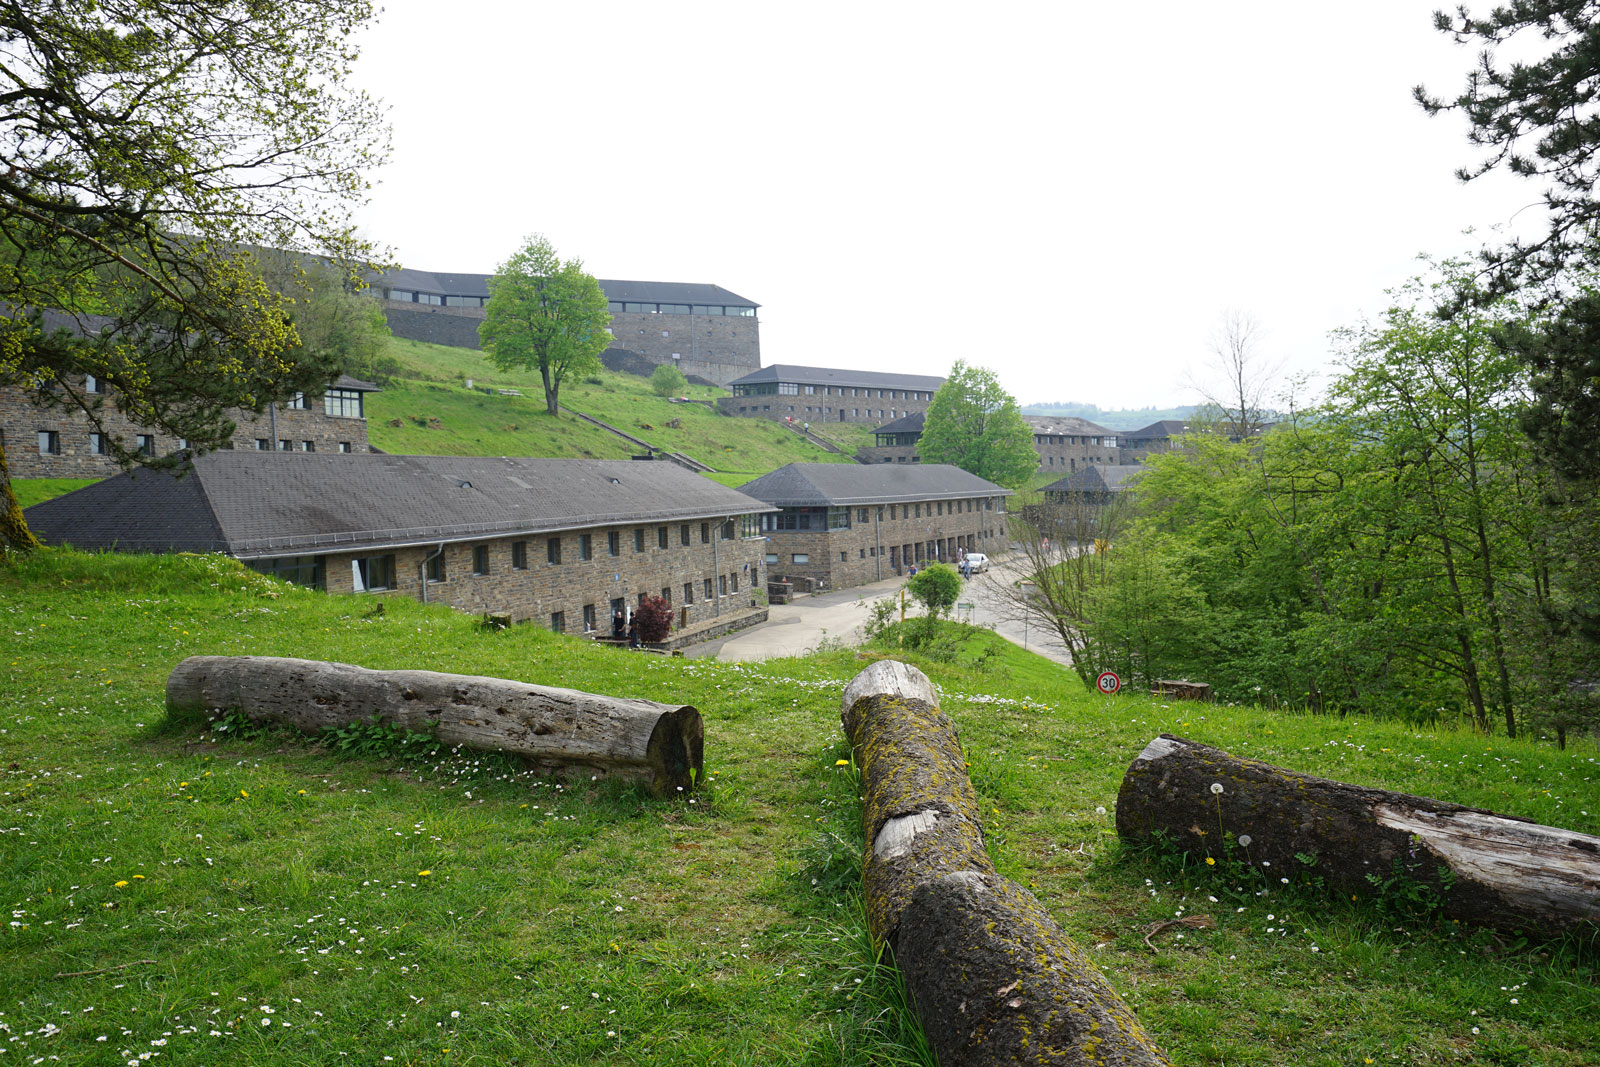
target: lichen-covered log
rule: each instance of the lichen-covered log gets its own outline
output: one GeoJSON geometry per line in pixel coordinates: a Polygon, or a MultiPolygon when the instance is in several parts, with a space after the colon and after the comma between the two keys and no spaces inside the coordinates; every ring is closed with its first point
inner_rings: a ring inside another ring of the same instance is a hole
{"type": "Polygon", "coordinates": [[[1018,885],[996,874],[985,849],[978,808],[954,724],[939,710],[932,684],[918,671],[896,661],[881,661],[860,672],[845,689],[840,713],[862,777],[865,828],[864,895],[873,938],[892,949],[931,1045],[943,1067],[984,1067],[1003,1064],[1163,1065],[1169,1062],[1151,1043],[1121,999],[1036,900],[1018,885]]]}
{"type": "Polygon", "coordinates": [[[1139,843],[1159,834],[1196,855],[1223,856],[1228,838],[1235,857],[1280,876],[1302,870],[1313,857],[1315,874],[1339,892],[1373,893],[1380,883],[1412,894],[1425,893],[1448,916],[1504,928],[1551,934],[1600,921],[1600,838],[1452,803],[1317,778],[1165,734],[1154,739],[1134,761],[1122,781],[1115,820],[1121,837],[1139,843]]]}
{"type": "Polygon", "coordinates": [[[287,658],[199,656],[184,660],[170,674],[166,688],[167,707],[174,714],[237,710],[254,721],[284,723],[310,733],[372,719],[408,730],[434,733],[445,744],[518,755],[539,771],[601,774],[645,782],[658,795],[692,790],[703,771],[703,725],[696,707],[600,695],[489,677],[456,675],[424,671],[378,671],[345,664],[287,658]]]}

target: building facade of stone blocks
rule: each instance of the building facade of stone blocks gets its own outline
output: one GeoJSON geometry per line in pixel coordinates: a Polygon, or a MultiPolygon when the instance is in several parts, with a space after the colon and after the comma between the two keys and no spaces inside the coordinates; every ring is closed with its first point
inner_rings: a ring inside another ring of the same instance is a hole
{"type": "Polygon", "coordinates": [[[1008,549],[1009,527],[1006,499],[1010,491],[953,467],[939,465],[875,466],[832,464],[792,464],[743,486],[740,490],[781,510],[761,516],[760,527],[768,539],[765,563],[772,579],[803,578],[837,588],[866,584],[908,573],[911,567],[932,561],[955,563],[963,550],[998,557],[1008,549]]]}
{"type": "MultiPolygon", "coordinates": [[[[119,436],[127,446],[161,456],[187,447],[184,441],[131,421],[116,409],[114,389],[94,380],[75,376],[63,387],[78,391],[89,403],[101,402],[100,417],[104,427],[98,427],[74,401],[45,407],[35,404],[21,387],[0,386],[0,429],[11,476],[21,478],[105,478],[121,470],[104,438],[119,436]]],[[[364,397],[378,387],[344,376],[321,396],[308,395],[275,405],[268,413],[230,412],[237,426],[229,446],[240,450],[369,453],[364,397]]]]}
{"type": "MultiPolygon", "coordinates": [[[[1121,456],[1116,432],[1080,419],[1039,416],[1023,416],[1032,431],[1034,448],[1039,455],[1039,470],[1069,474],[1091,465],[1116,464],[1121,456]]],[[[895,421],[881,425],[874,433],[875,444],[857,449],[857,461],[868,464],[885,463],[912,464],[923,462],[918,447],[925,420],[925,412],[914,412],[895,421]]]]}
{"type": "Polygon", "coordinates": [[[876,423],[918,412],[924,412],[943,379],[937,377],[779,364],[767,367],[727,383],[734,395],[718,399],[718,410],[724,415],[806,423],[852,422],[876,423]]]}
{"type": "Polygon", "coordinates": [[[307,584],[318,584],[329,592],[359,595],[397,595],[446,604],[467,613],[505,615],[515,622],[531,622],[559,632],[610,634],[612,614],[619,609],[629,616],[645,596],[662,596],[673,606],[674,629],[712,622],[723,615],[749,609],[763,599],[765,542],[750,523],[704,521],[608,525],[575,530],[334,553],[244,558],[248,566],[307,584]]]}

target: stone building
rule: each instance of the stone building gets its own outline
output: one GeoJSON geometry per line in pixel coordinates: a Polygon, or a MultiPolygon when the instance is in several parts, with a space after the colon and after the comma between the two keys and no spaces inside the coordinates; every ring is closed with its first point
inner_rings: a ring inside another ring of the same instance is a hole
{"type": "Polygon", "coordinates": [[[927,561],[955,562],[961,549],[998,557],[1008,545],[1007,490],[950,465],[875,466],[795,462],[741,486],[741,491],[780,510],[760,517],[760,528],[767,538],[765,561],[772,577],[799,576],[837,588],[865,584],[907,572],[911,565],[927,561]]]}
{"type": "MultiPolygon", "coordinates": [[[[1022,416],[1030,427],[1041,470],[1073,472],[1091,464],[1114,464],[1119,457],[1117,436],[1114,432],[1080,418],[1048,416],[1022,416]]],[[[912,464],[921,462],[918,445],[925,421],[925,412],[919,411],[880,426],[874,431],[875,445],[858,449],[856,458],[863,464],[893,463],[912,464]]]]}
{"type": "Polygon", "coordinates": [[[1122,432],[1118,436],[1119,449],[1118,464],[1137,463],[1149,454],[1171,451],[1176,445],[1175,439],[1184,434],[1192,432],[1190,424],[1182,420],[1159,420],[1147,426],[1136,430],[1122,432]]]}
{"type": "MultiPolygon", "coordinates": [[[[105,478],[121,470],[111,453],[106,437],[113,434],[129,446],[158,456],[186,448],[184,440],[162,434],[117,412],[115,388],[92,377],[73,376],[55,387],[76,393],[85,403],[103,402],[100,415],[105,428],[96,428],[75,399],[48,407],[37,406],[21,387],[0,385],[0,434],[11,475],[18,478],[105,478]]],[[[237,425],[229,447],[235,450],[360,454],[370,452],[365,414],[365,394],[378,390],[378,386],[343,375],[320,395],[302,394],[259,415],[235,410],[229,413],[237,425]]]]}
{"type": "Polygon", "coordinates": [[[739,492],[668,464],[574,459],[393,456],[236,452],[216,452],[198,459],[184,478],[142,469],[27,508],[27,522],[41,539],[89,550],[222,552],[264,572],[334,593],[407,596],[573,632],[608,630],[613,611],[633,609],[645,595],[662,595],[673,605],[677,626],[702,627],[736,615],[748,617],[765,572],[760,516],[772,508],[739,492]]]}
{"type": "Polygon", "coordinates": [[[727,383],[734,395],[718,399],[719,411],[725,415],[816,423],[839,422],[877,422],[925,410],[944,378],[933,376],[774,364],[727,383]]]}
{"type": "MultiPolygon", "coordinates": [[[[654,364],[674,364],[685,374],[720,385],[760,367],[758,304],[714,284],[602,280],[598,280],[609,301],[614,349],[639,356],[654,364]]],[[[397,269],[375,279],[371,292],[382,301],[389,327],[396,336],[458,347],[479,349],[478,330],[488,298],[488,275],[397,269]]]]}

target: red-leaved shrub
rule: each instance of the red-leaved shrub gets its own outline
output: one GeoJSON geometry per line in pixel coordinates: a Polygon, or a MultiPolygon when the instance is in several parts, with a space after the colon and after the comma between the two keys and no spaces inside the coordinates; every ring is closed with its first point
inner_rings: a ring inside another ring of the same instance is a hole
{"type": "Polygon", "coordinates": [[[638,635],[641,641],[654,643],[664,640],[671,630],[673,613],[670,604],[664,599],[658,596],[646,597],[636,609],[634,614],[638,635]]]}

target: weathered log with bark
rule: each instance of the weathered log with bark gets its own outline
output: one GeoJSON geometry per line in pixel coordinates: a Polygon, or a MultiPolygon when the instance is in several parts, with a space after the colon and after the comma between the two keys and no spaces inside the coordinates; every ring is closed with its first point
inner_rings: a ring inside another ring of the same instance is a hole
{"type": "Polygon", "coordinates": [[[1550,934],[1600,921],[1600,838],[1442,801],[1322,779],[1234,755],[1213,747],[1165,734],[1154,739],[1134,761],[1123,779],[1117,802],[1116,825],[1122,838],[1141,843],[1158,833],[1197,855],[1224,856],[1224,840],[1231,836],[1235,857],[1281,877],[1305,869],[1306,860],[1315,857],[1314,871],[1330,888],[1365,895],[1381,887],[1425,895],[1447,916],[1507,928],[1550,934]]]}
{"type": "Polygon", "coordinates": [[[289,724],[310,733],[372,719],[410,731],[431,732],[446,744],[516,755],[539,772],[601,774],[645,782],[658,795],[692,790],[703,772],[703,727],[697,708],[541,686],[498,678],[419,671],[378,671],[345,664],[285,658],[200,656],[186,659],[173,670],[166,685],[167,707],[174,713],[238,710],[253,721],[289,724]]]}
{"type": "Polygon", "coordinates": [[[978,807],[953,723],[939,709],[931,682],[913,667],[883,660],[858,674],[843,692],[841,717],[862,777],[865,832],[864,889],[869,925],[875,940],[891,948],[931,1045],[943,1067],[1010,1064],[1168,1065],[1119,996],[1030,893],[996,873],[985,849],[978,807]]]}

